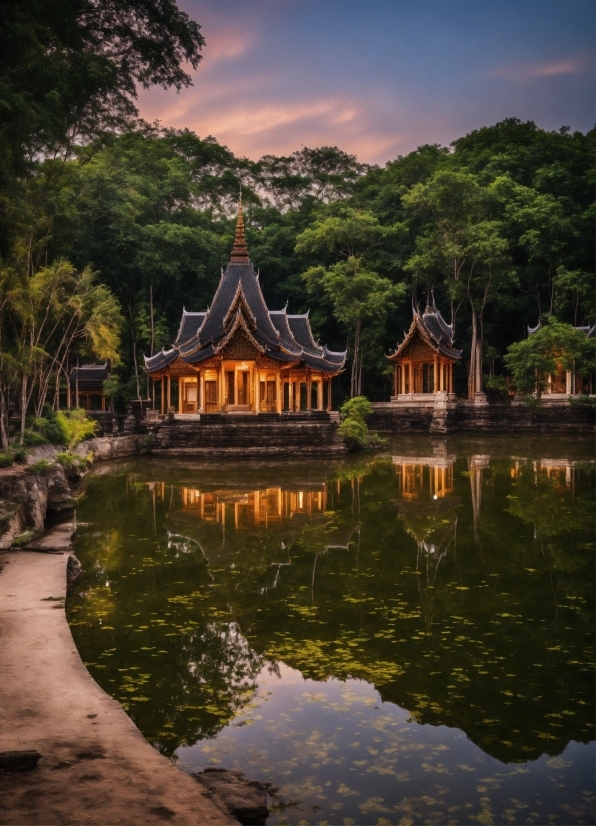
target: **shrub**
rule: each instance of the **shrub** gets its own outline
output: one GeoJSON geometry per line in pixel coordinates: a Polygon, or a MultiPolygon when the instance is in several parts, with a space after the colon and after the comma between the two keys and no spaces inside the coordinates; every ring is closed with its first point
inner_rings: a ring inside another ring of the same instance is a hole
{"type": "Polygon", "coordinates": [[[26,450],[22,447],[18,446],[12,450],[12,457],[14,461],[20,464],[26,464],[27,455],[26,450]]]}
{"type": "Polygon", "coordinates": [[[12,543],[12,547],[22,547],[35,538],[40,534],[40,531],[33,529],[29,529],[18,536],[14,539],[12,543]]]}
{"type": "Polygon", "coordinates": [[[51,444],[65,444],[65,435],[59,421],[58,416],[53,410],[46,409],[43,417],[35,420],[33,424],[33,428],[44,437],[51,444]]]}
{"type": "Polygon", "coordinates": [[[364,420],[373,413],[373,407],[369,400],[363,396],[357,396],[350,399],[341,406],[340,410],[340,414],[342,421],[348,418],[359,418],[364,420]]]}
{"type": "Polygon", "coordinates": [[[495,401],[505,401],[514,395],[513,391],[511,389],[511,383],[509,379],[503,376],[485,376],[483,380],[485,390],[490,398],[495,401]]]}
{"type": "Polygon", "coordinates": [[[13,464],[14,460],[13,455],[6,453],[0,453],[0,468],[4,468],[9,467],[13,464]]]}
{"type": "Polygon", "coordinates": [[[67,470],[71,470],[74,466],[78,464],[76,457],[69,453],[63,452],[56,454],[55,459],[56,462],[61,465],[67,470]]]}
{"type": "Polygon", "coordinates": [[[385,442],[377,433],[370,433],[365,418],[374,412],[371,404],[364,396],[358,396],[347,401],[340,409],[341,423],[339,427],[339,432],[344,439],[349,450],[368,450],[380,447],[385,442]]]}
{"type": "Polygon", "coordinates": [[[69,411],[60,411],[56,417],[64,435],[64,442],[71,451],[80,442],[93,436],[96,428],[96,422],[86,416],[85,411],[80,408],[76,408],[69,411]]]}
{"type": "Polygon", "coordinates": [[[32,430],[25,430],[24,434],[23,441],[24,446],[28,447],[32,447],[47,444],[47,440],[43,434],[32,430]]]}
{"type": "Polygon", "coordinates": [[[32,474],[47,473],[52,469],[53,465],[48,460],[44,459],[40,459],[40,460],[32,464],[27,467],[27,472],[32,474]]]}

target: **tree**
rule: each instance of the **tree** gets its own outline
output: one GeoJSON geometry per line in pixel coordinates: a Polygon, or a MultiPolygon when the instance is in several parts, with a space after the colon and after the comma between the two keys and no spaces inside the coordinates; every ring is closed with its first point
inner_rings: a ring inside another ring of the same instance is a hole
{"type": "Polygon", "coordinates": [[[309,293],[315,295],[322,292],[330,299],[335,317],[352,335],[352,363],[350,393],[352,397],[361,395],[362,377],[362,362],[361,337],[363,325],[374,320],[376,328],[382,329],[388,311],[403,292],[403,285],[397,285],[367,267],[364,258],[367,252],[379,244],[388,233],[370,213],[343,208],[339,214],[317,220],[298,237],[295,251],[303,253],[329,253],[342,259],[326,268],[320,265],[311,267],[303,274],[309,293]]]}
{"type": "MultiPolygon", "coordinates": [[[[504,232],[508,232],[512,244],[518,247],[523,256],[523,264],[519,269],[521,282],[536,301],[538,319],[540,323],[544,313],[553,314],[555,298],[555,285],[557,272],[561,270],[578,235],[577,221],[563,202],[554,196],[516,183],[506,176],[496,179],[490,186],[490,190],[503,205],[504,232]]],[[[564,281],[559,277],[559,288],[564,281]]]]}
{"type": "Polygon", "coordinates": [[[283,211],[289,208],[297,209],[305,199],[310,199],[318,204],[327,203],[341,199],[352,193],[356,182],[368,168],[354,157],[336,147],[325,146],[313,149],[306,147],[287,156],[278,157],[271,155],[263,156],[259,162],[262,186],[277,208],[283,211]]]}
{"type": "Polygon", "coordinates": [[[549,375],[555,374],[560,370],[586,371],[594,368],[594,352],[593,341],[587,338],[585,332],[560,321],[550,316],[546,325],[523,341],[516,342],[510,345],[504,360],[511,372],[518,391],[528,394],[536,393],[539,400],[547,386],[549,375]]]}
{"type": "Polygon", "coordinates": [[[484,312],[489,300],[505,286],[512,272],[509,267],[508,244],[502,233],[502,223],[491,215],[492,200],[489,192],[479,184],[475,177],[466,172],[439,169],[427,182],[415,185],[403,198],[405,207],[421,217],[424,223],[416,239],[416,250],[406,264],[406,269],[413,273],[418,282],[433,287],[437,281],[445,280],[451,300],[451,322],[455,328],[457,312],[464,299],[469,305],[471,320],[471,340],[468,376],[468,398],[482,391],[483,335],[484,312]]]}
{"type": "Polygon", "coordinates": [[[61,377],[68,377],[68,365],[73,349],[77,345],[103,360],[109,359],[116,365],[119,360],[121,314],[117,303],[107,287],[99,283],[89,267],[78,273],[69,262],[61,260],[29,276],[25,270],[16,271],[10,268],[0,271],[0,432],[3,448],[8,444],[8,411],[11,394],[19,387],[18,398],[21,417],[20,439],[23,443],[27,410],[33,400],[36,419],[40,417],[52,383],[55,389],[54,406],[58,406],[61,377]]]}

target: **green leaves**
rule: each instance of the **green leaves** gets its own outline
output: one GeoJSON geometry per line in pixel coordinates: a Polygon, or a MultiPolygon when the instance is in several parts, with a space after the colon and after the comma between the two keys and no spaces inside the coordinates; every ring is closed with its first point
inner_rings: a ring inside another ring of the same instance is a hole
{"type": "Polygon", "coordinates": [[[593,346],[591,340],[587,339],[585,331],[559,321],[554,317],[550,317],[542,328],[525,339],[510,345],[504,360],[511,372],[515,383],[520,392],[531,394],[535,391],[540,395],[547,388],[549,375],[555,375],[560,371],[573,370],[577,372],[587,371],[594,368],[593,346]]]}

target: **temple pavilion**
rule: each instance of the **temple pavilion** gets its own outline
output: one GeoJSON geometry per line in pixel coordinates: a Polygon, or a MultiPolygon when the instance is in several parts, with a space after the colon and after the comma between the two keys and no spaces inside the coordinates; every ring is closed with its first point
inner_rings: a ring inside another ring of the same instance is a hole
{"type": "Polygon", "coordinates": [[[410,328],[401,344],[396,348],[395,352],[387,357],[394,365],[394,394],[391,398],[391,402],[415,404],[431,401],[436,394],[445,394],[449,397],[454,397],[453,366],[461,357],[463,351],[454,349],[453,325],[448,325],[437,308],[433,297],[432,304],[428,304],[423,314],[413,307],[413,318],[410,328]]]}
{"type": "MultiPolygon", "coordinates": [[[[542,396],[544,402],[563,400],[567,401],[570,396],[586,394],[591,396],[594,392],[594,374],[592,370],[582,374],[576,370],[564,370],[563,366],[559,363],[556,373],[548,375],[547,385],[542,396]]],[[[590,326],[579,326],[574,328],[585,334],[588,339],[594,337],[596,330],[596,325],[590,326]]],[[[540,321],[534,328],[528,326],[528,336],[532,335],[541,329],[542,325],[540,321]]]]}
{"type": "Polygon", "coordinates": [[[291,316],[286,310],[268,311],[260,286],[259,277],[250,261],[245,236],[242,208],[240,204],[231,260],[221,278],[210,308],[203,312],[188,312],[184,309],[177,337],[171,348],[145,359],[145,368],[153,381],[153,399],[159,398],[160,413],[173,412],[184,414],[209,413],[274,413],[331,409],[332,379],[342,371],[347,352],[333,352],[319,345],[314,339],[307,314],[291,316]]]}

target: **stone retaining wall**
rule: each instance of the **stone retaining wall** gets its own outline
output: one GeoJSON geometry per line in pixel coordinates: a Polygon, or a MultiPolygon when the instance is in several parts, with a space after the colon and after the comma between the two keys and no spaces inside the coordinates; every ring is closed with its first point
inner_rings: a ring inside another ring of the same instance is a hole
{"type": "Polygon", "coordinates": [[[374,413],[368,420],[369,428],[385,434],[423,431],[442,433],[458,431],[495,432],[514,432],[593,433],[595,425],[595,410],[587,405],[557,405],[543,404],[536,408],[529,407],[525,402],[476,404],[472,401],[459,400],[429,408],[421,409],[415,406],[395,405],[388,403],[373,403],[374,413]]]}

